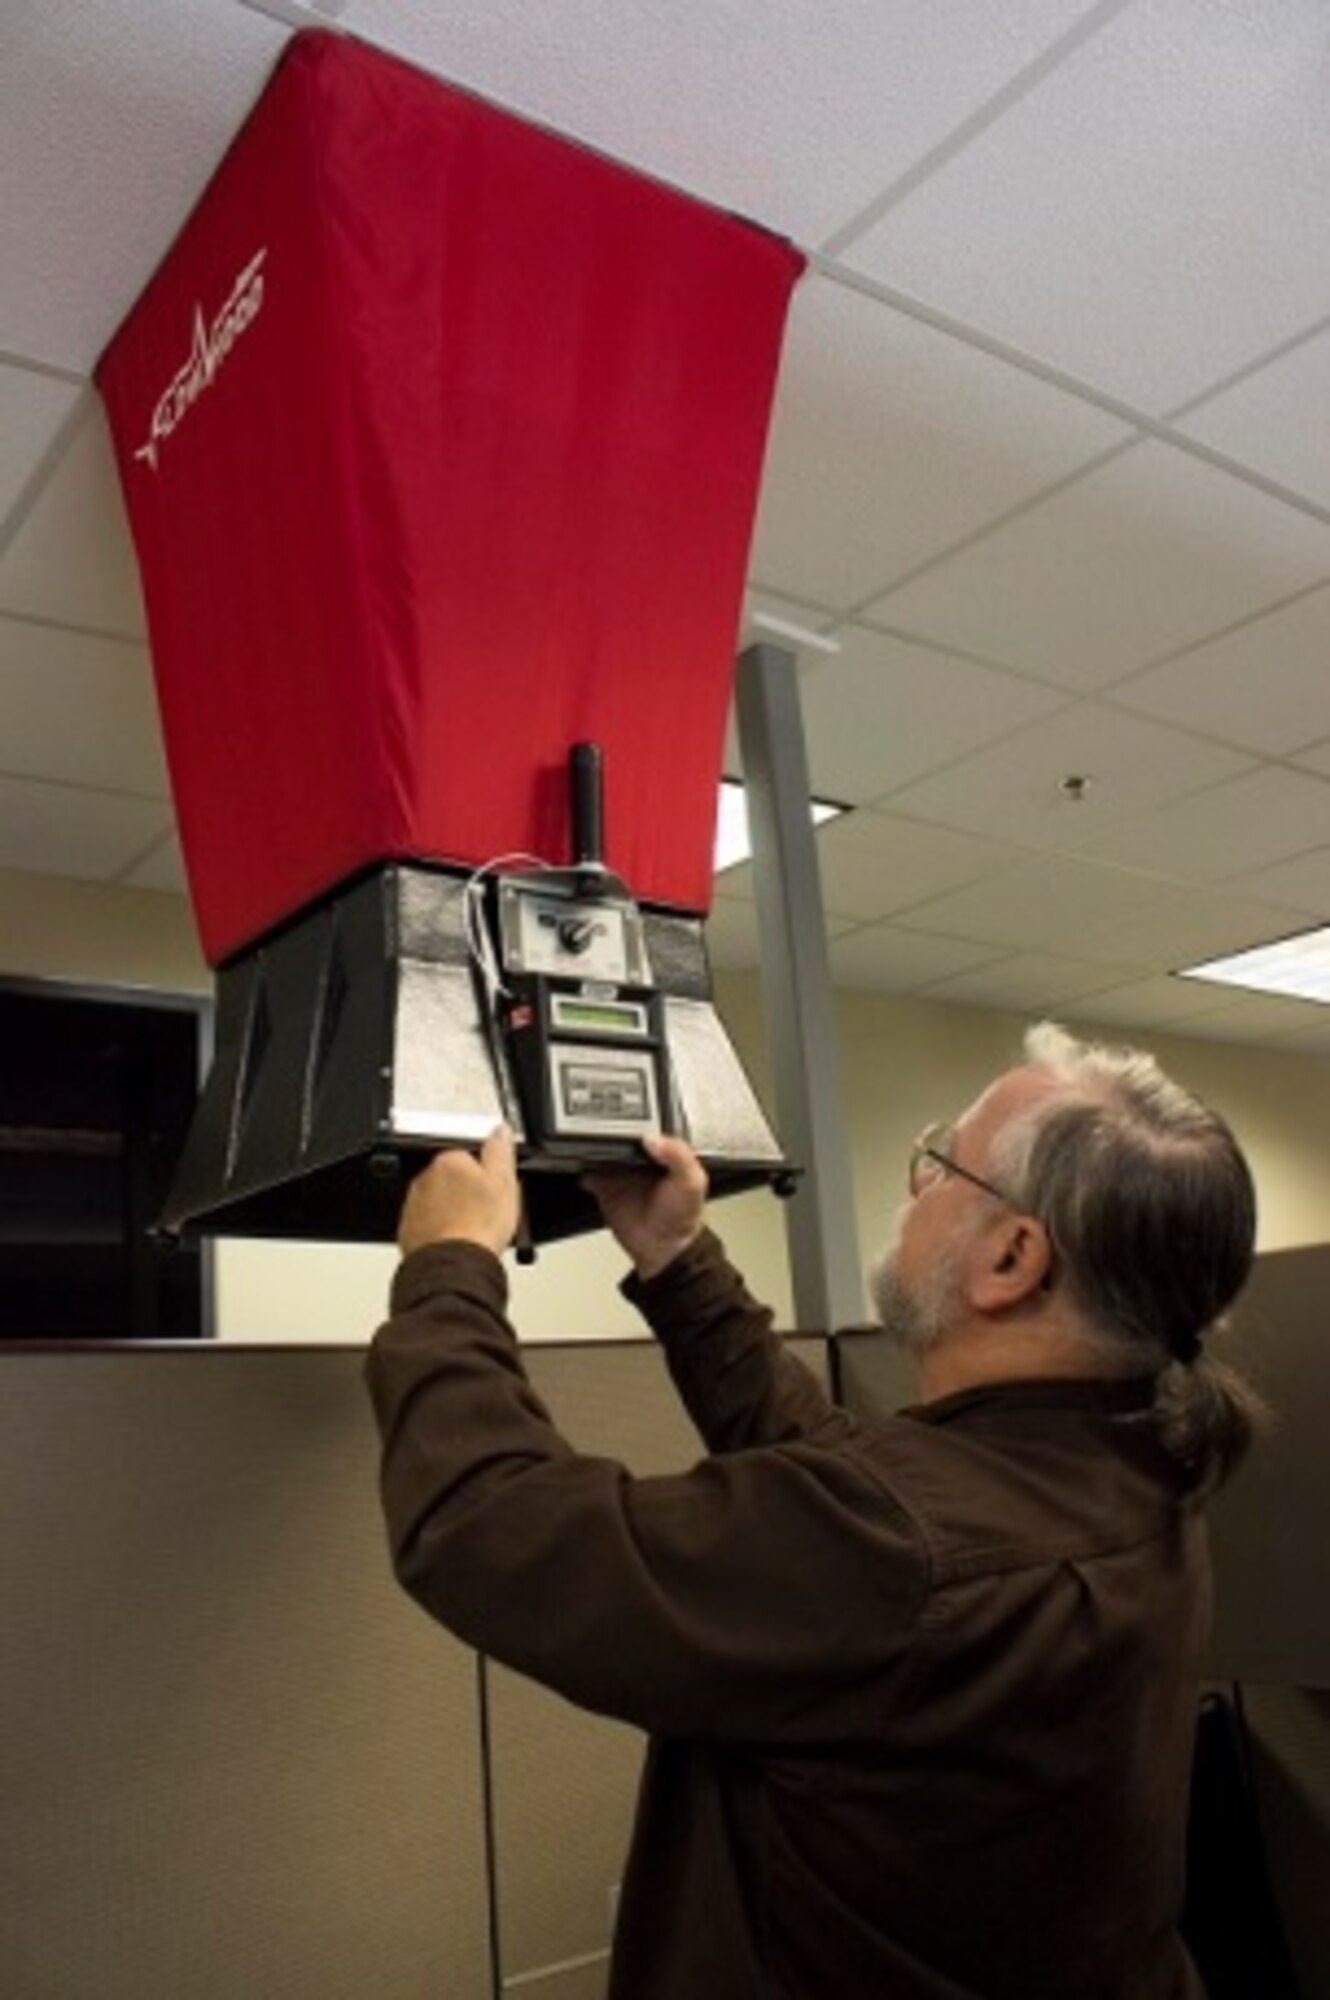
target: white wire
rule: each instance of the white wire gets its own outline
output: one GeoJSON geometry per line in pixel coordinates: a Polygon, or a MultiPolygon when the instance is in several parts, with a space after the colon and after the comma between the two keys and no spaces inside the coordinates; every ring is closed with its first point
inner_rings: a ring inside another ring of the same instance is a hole
{"type": "Polygon", "coordinates": [[[509,997],[509,990],[503,983],[499,963],[484,915],[484,880],[495,871],[523,864],[534,872],[559,872],[547,860],[523,851],[514,851],[493,857],[472,872],[464,884],[466,935],[469,951],[479,970],[491,1008],[499,996],[509,997]]]}

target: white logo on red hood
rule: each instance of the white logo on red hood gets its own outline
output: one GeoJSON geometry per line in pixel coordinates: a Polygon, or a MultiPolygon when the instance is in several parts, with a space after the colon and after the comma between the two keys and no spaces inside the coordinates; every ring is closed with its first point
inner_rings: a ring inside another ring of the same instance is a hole
{"type": "Polygon", "coordinates": [[[133,454],[156,471],[161,443],[172,434],[202,392],[210,387],[231,348],[260,312],[264,297],[263,265],[267,254],[266,246],[252,257],[235,279],[227,299],[209,325],[205,323],[201,306],[195,305],[192,343],[189,357],[165,389],[153,409],[147,440],[133,454]]]}

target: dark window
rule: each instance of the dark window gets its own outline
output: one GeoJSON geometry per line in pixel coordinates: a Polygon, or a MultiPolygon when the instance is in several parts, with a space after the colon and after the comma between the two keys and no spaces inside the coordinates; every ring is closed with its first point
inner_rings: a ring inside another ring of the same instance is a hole
{"type": "Polygon", "coordinates": [[[196,1101],[207,1018],[206,1003],[149,999],[34,983],[0,983],[0,1337],[12,1339],[190,1338],[205,1333],[205,1257],[198,1242],[166,1243],[154,1233],[196,1101]]]}

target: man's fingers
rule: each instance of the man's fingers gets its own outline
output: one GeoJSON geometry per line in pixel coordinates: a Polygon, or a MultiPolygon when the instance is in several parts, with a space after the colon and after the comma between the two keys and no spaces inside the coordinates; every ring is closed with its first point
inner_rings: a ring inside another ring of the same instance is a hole
{"type": "Polygon", "coordinates": [[[691,1146],[681,1138],[662,1134],[648,1134],[643,1137],[642,1144],[649,1157],[680,1185],[697,1188],[706,1186],[706,1173],[691,1146]]]}
{"type": "Polygon", "coordinates": [[[480,1150],[480,1161],[487,1171],[515,1176],[516,1168],[516,1150],[514,1136],[508,1124],[499,1124],[486,1138],[480,1150]]]}

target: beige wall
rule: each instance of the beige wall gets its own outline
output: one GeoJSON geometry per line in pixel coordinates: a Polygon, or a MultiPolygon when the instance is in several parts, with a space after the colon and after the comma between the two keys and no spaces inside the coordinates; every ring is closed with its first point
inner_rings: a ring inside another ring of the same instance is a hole
{"type": "MultiPolygon", "coordinates": [[[[842,1085],[863,1254],[875,1247],[902,1198],[909,1140],[929,1120],[954,1114],[1019,1053],[1022,1020],[1011,1014],[847,991],[838,997],[842,1085]]],[[[1330,1241],[1330,1061],[1160,1035],[1142,1037],[1179,1079],[1225,1112],[1248,1151],[1260,1188],[1262,1248],[1330,1241]]],[[[193,992],[210,990],[187,906],[181,898],[0,872],[0,973],[193,992]]],[[[394,1258],[387,1246],[290,1245],[222,1240],[216,1256],[218,1332],[230,1339],[360,1341],[379,1317],[394,1258]]],[[[638,1320],[616,1291],[623,1264],[611,1245],[599,1237],[542,1248],[534,1268],[513,1270],[514,1314],[527,1338],[603,1337],[640,1332],[638,1320]]],[[[791,1312],[782,1205],[772,1196],[756,1192],[716,1203],[712,1220],[751,1282],[788,1325],[791,1312]]],[[[761,1093],[771,1101],[759,985],[753,976],[735,975],[718,980],[718,1000],[761,1093]]]]}
{"type": "MultiPolygon", "coordinates": [[[[905,1178],[911,1140],[929,1121],[953,1117],[1020,1054],[1025,1018],[1012,1013],[847,991],[837,995],[841,1078],[862,1256],[876,1249],[906,1193],[905,1178]]],[[[1272,1249],[1330,1240],[1330,1061],[1151,1032],[1138,1037],[1175,1077],[1227,1116],[1248,1154],[1258,1184],[1260,1248],[1272,1249]]],[[[755,977],[718,980],[720,1003],[766,1102],[771,1102],[759,989],[755,977]]],[[[760,1273],[778,1253],[778,1229],[763,1231],[764,1263],[748,1267],[760,1273]]],[[[1093,1022],[1075,1022],[1075,1033],[1095,1034],[1093,1022]]],[[[716,1224],[727,1234],[727,1210],[717,1209],[716,1224]]],[[[1105,1029],[1104,1039],[1122,1041],[1121,1029],[1105,1029]]]]}
{"type": "Polygon", "coordinates": [[[200,954],[189,904],[181,897],[0,870],[0,974],[47,977],[78,982],[130,985],[194,994],[211,991],[210,974],[200,954]]]}

